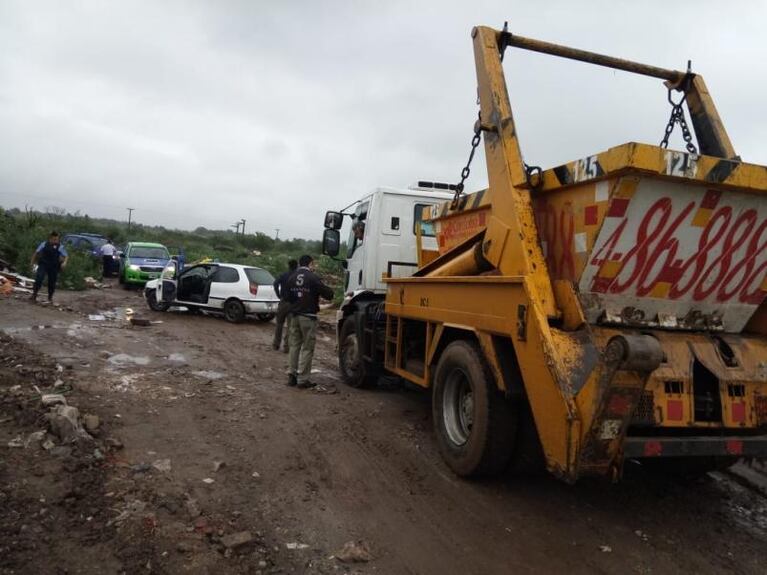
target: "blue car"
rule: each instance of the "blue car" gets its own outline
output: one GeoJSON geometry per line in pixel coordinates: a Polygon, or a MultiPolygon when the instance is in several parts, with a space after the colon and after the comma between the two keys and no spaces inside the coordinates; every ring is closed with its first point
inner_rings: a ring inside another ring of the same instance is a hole
{"type": "Polygon", "coordinates": [[[68,248],[79,251],[85,252],[97,258],[101,259],[101,247],[107,242],[107,238],[98,234],[79,233],[77,234],[67,234],[63,236],[62,243],[68,248]]]}

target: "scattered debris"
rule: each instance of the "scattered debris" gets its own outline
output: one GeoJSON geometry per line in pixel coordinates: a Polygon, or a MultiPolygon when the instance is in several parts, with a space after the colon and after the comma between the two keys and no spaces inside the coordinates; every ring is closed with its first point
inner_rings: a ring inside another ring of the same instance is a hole
{"type": "Polygon", "coordinates": [[[598,548],[604,553],[610,553],[612,552],[612,548],[610,546],[606,545],[602,545],[598,548]]]}
{"type": "Polygon", "coordinates": [[[118,367],[124,367],[132,364],[135,365],[145,366],[150,363],[150,359],[145,356],[131,356],[123,353],[113,355],[108,358],[107,362],[118,367]]]}
{"type": "Polygon", "coordinates": [[[187,512],[192,519],[196,518],[200,516],[202,512],[196,499],[191,498],[188,497],[185,503],[185,505],[187,512]]]}
{"type": "Polygon", "coordinates": [[[94,321],[105,321],[106,317],[102,314],[89,314],[88,316],[89,320],[94,321]]]}
{"type": "Polygon", "coordinates": [[[300,550],[309,548],[309,545],[307,544],[302,543],[298,542],[288,542],[290,543],[286,543],[286,548],[290,550],[300,550]]]}
{"type": "Polygon", "coordinates": [[[255,470],[252,474],[252,477],[258,479],[262,476],[256,471],[255,470]]]}
{"type": "Polygon", "coordinates": [[[171,460],[166,458],[167,459],[159,459],[155,461],[151,464],[151,467],[156,470],[163,473],[170,473],[171,469],[171,460]]]}
{"type": "Polygon", "coordinates": [[[221,538],[221,542],[227,549],[236,549],[253,542],[253,537],[250,531],[243,531],[224,536],[221,538]]]}
{"type": "Polygon", "coordinates": [[[17,436],[17,437],[11,440],[7,444],[9,448],[23,448],[24,446],[24,441],[21,436],[17,436]]]}
{"type": "Polygon", "coordinates": [[[217,472],[222,468],[226,466],[226,463],[223,461],[214,461],[213,464],[213,472],[217,472]]]}
{"type": "Polygon", "coordinates": [[[45,407],[50,407],[58,405],[67,405],[66,397],[61,394],[45,394],[41,396],[42,405],[45,407]]]}
{"type": "Polygon", "coordinates": [[[201,480],[204,482],[202,483],[211,484],[215,482],[216,481],[212,478],[205,478],[201,480]]]}
{"type": "Polygon", "coordinates": [[[367,544],[362,541],[350,541],[345,543],[340,551],[335,554],[336,559],[342,562],[346,563],[369,562],[372,558],[367,544]]]}
{"type": "Polygon", "coordinates": [[[90,440],[93,438],[79,425],[79,412],[77,408],[69,405],[57,405],[47,416],[51,432],[63,442],[66,443],[80,439],[86,439],[90,440]]]}
{"type": "Polygon", "coordinates": [[[209,370],[200,370],[192,372],[192,374],[205,379],[213,380],[217,380],[225,377],[225,375],[221,373],[209,370]]]}
{"type": "Polygon", "coordinates": [[[30,433],[24,443],[24,447],[27,448],[33,444],[40,444],[43,440],[47,432],[46,430],[43,430],[30,433]]]}
{"type": "Polygon", "coordinates": [[[92,434],[97,432],[100,425],[100,419],[97,415],[89,414],[85,414],[82,419],[83,425],[88,432],[92,434]]]}
{"type": "Polygon", "coordinates": [[[138,326],[147,327],[145,326],[150,326],[152,323],[149,319],[143,318],[134,317],[130,317],[128,321],[131,325],[138,326]]]}

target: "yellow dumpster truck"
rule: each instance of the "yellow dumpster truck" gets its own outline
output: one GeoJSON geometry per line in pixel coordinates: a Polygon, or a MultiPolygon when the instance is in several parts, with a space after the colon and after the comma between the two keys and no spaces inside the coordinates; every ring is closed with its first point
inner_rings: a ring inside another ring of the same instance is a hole
{"type": "MultiPolygon", "coordinates": [[[[465,167],[460,184],[450,187],[451,199],[424,203],[413,228],[415,261],[409,274],[383,274],[384,290],[351,290],[338,314],[339,360],[343,378],[354,387],[368,384],[385,372],[431,390],[435,433],[443,459],[458,476],[474,476],[540,464],[568,483],[584,476],[620,477],[625,460],[695,472],[767,454],[767,167],[742,162],[735,152],[701,75],[669,70],[517,36],[507,31],[478,26],[472,30],[480,107],[471,153],[483,139],[489,188],[464,194],[465,167]],[[546,170],[526,165],[521,153],[501,61],[509,48],[525,49],[663,79],[673,111],[661,146],[628,143],[546,170]],[[668,135],[680,124],[686,150],[668,150],[668,135]],[[684,117],[687,108],[697,145],[684,117]]],[[[327,212],[323,245],[330,255],[338,253],[338,231],[347,213],[327,212]]],[[[379,242],[372,236],[365,246],[374,251],[379,242]]]]}

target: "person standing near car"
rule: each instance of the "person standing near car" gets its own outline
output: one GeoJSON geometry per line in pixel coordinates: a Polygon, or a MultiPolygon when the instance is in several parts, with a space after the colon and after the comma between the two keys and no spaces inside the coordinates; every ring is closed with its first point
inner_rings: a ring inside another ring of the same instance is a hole
{"type": "Polygon", "coordinates": [[[31,264],[33,268],[37,264],[37,268],[31,301],[36,301],[38,293],[46,276],[48,285],[48,302],[51,302],[55,291],[59,271],[65,268],[68,260],[68,255],[64,247],[61,245],[59,232],[52,231],[47,240],[39,244],[31,259],[31,264]]]}
{"type": "Polygon", "coordinates": [[[102,257],[103,267],[103,271],[102,273],[103,277],[111,277],[114,263],[114,256],[116,249],[109,238],[106,243],[101,246],[100,251],[102,257]]]}
{"type": "Polygon", "coordinates": [[[289,317],[291,305],[288,296],[287,282],[290,277],[297,269],[298,263],[295,259],[288,260],[288,270],[283,273],[274,281],[273,285],[275,293],[280,300],[276,315],[276,322],[273,343],[273,350],[279,350],[281,341],[283,338],[283,330],[286,320],[288,324],[288,329],[284,329],[283,353],[289,353],[289,317]]]}
{"type": "Polygon", "coordinates": [[[288,385],[303,388],[308,388],[313,386],[309,379],[313,357],[320,298],[331,300],[334,295],[333,289],[323,284],[321,280],[314,272],[313,257],[304,254],[299,260],[299,267],[290,277],[287,282],[288,298],[291,305],[290,309],[291,317],[289,325],[289,370],[288,385]]]}

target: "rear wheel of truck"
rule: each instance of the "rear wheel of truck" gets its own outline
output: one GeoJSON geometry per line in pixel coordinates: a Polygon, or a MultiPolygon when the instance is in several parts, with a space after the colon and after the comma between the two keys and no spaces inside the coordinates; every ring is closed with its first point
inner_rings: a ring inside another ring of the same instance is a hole
{"type": "Polygon", "coordinates": [[[432,405],[435,430],[441,454],[451,469],[460,476],[485,476],[499,473],[507,467],[513,452],[517,420],[516,411],[512,402],[506,399],[497,389],[492,375],[478,346],[471,342],[461,340],[450,343],[441,355],[435,372],[432,405]]]}
{"type": "Polygon", "coordinates": [[[350,386],[356,388],[361,388],[369,386],[373,383],[373,378],[368,374],[361,356],[361,348],[355,325],[354,314],[344,322],[340,332],[338,350],[339,366],[342,377],[345,383],[350,386]]]}

